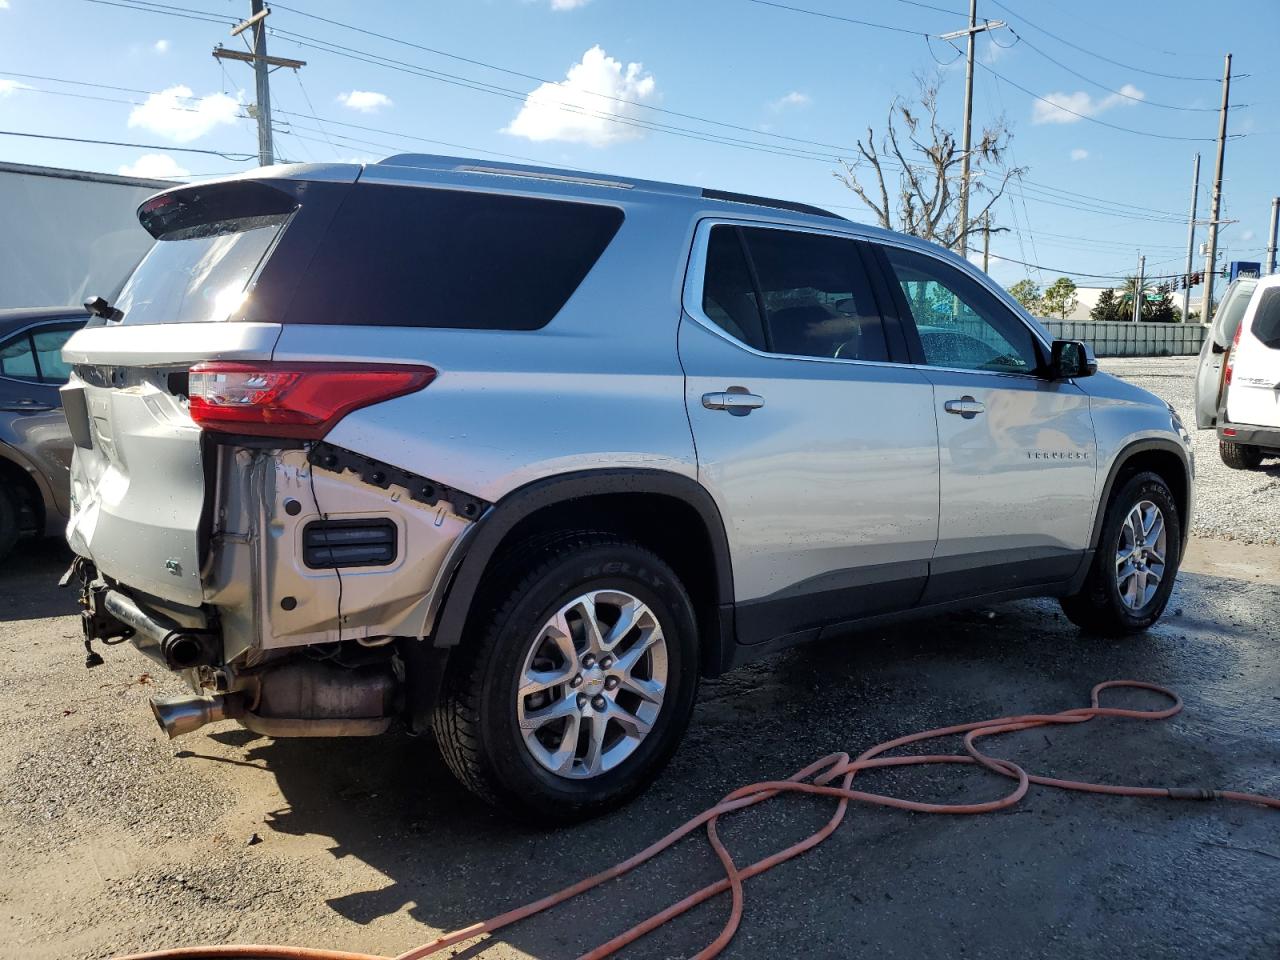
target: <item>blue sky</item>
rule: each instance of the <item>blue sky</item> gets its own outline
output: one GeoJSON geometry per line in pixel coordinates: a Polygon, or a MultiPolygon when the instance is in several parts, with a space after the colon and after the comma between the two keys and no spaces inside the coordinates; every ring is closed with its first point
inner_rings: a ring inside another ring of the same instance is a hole
{"type": "MultiPolygon", "coordinates": [[[[850,146],[870,125],[881,130],[890,98],[914,90],[913,72],[942,71],[943,120],[959,128],[964,76],[949,45],[922,37],[963,27],[965,0],[786,0],[796,6],[915,31],[897,32],[808,15],[746,0],[442,0],[430,2],[297,0],[272,12],[271,53],[308,61],[298,77],[286,69],[272,75],[281,156],[295,160],[372,159],[403,151],[513,155],[541,162],[829,204],[855,219],[871,219],[854,195],[833,178],[835,147],[850,146]],[[286,31],[439,73],[434,80],[298,44],[286,31]],[[308,18],[300,10],[455,55],[448,57],[308,18]],[[546,107],[548,100],[585,96],[602,119],[546,107]],[[685,128],[686,137],[644,128],[635,122],[685,128]],[[432,146],[407,136],[445,140],[460,147],[432,146]],[[747,140],[755,150],[702,138],[747,140]],[[337,121],[393,132],[380,134],[337,125],[337,121]],[[633,100],[687,117],[620,103],[633,100]]],[[[1229,259],[1262,259],[1272,195],[1280,194],[1280,71],[1275,54],[1280,5],[1270,0],[1218,3],[1206,23],[1203,5],[1181,0],[1155,4],[1084,1],[1069,4],[982,0],[979,17],[1006,20],[1013,29],[980,40],[974,123],[1004,114],[1014,128],[1013,161],[1027,168],[1027,186],[995,208],[995,223],[1013,230],[992,240],[993,253],[1055,268],[1032,278],[1046,282],[1062,271],[1132,273],[1139,250],[1147,254],[1149,275],[1182,270],[1192,153],[1202,153],[1201,216],[1207,216],[1223,53],[1235,54],[1232,102],[1231,133],[1247,135],[1228,144],[1223,214],[1239,220],[1220,234],[1229,259]],[[1068,114],[1019,90],[1014,84],[1096,120],[1169,137],[1204,137],[1203,143],[1139,136],[1068,114]],[[1183,81],[1154,73],[1216,79],[1183,81]]],[[[250,67],[211,58],[213,44],[241,45],[219,24],[85,0],[0,0],[0,129],[150,144],[162,149],[108,147],[0,136],[0,156],[6,160],[102,171],[221,173],[252,165],[176,149],[256,153],[256,129],[236,101],[253,101],[250,67]],[[101,84],[129,91],[76,86],[58,80],[101,84]]],[[[230,18],[246,15],[249,0],[169,0],[173,6],[230,18]]],[[[1024,267],[997,260],[991,272],[1005,284],[1027,275],[1024,267]]]]}

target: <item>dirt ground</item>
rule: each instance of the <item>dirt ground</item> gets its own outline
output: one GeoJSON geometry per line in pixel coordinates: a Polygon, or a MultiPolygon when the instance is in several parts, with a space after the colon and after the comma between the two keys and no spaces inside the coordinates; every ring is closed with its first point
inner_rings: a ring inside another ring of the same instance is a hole
{"type": "MultiPolygon", "coordinates": [[[[425,741],[393,736],[373,741],[271,741],[224,724],[176,743],[162,740],[146,708],[147,697],[173,687],[127,647],[108,651],[106,666],[84,670],[71,596],[53,585],[67,557],[52,544],[0,568],[0,858],[0,956],[33,960],[92,958],[180,943],[277,942],[392,953],[560,887],[623,858],[742,783],[787,775],[818,756],[945,723],[1085,704],[1092,683],[1121,676],[1174,686],[1187,701],[1185,713],[1165,723],[1106,721],[1010,736],[996,750],[1036,771],[1119,782],[1219,786],[1280,794],[1280,650],[1275,629],[1280,602],[1280,549],[1196,540],[1165,620],[1146,636],[1122,642],[1083,638],[1046,601],[1010,604],[791,651],[703,685],[690,733],[665,775],[632,807],[574,830],[542,832],[514,826],[468,799],[425,741]]],[[[933,817],[857,807],[828,843],[748,885],[744,926],[726,956],[903,957],[1275,957],[1280,954],[1280,833],[1275,813],[1243,806],[1088,797],[1035,788],[1019,808],[985,817],[933,817]]],[[[719,875],[703,837],[693,837],[654,866],[465,951],[464,956],[560,958],[575,955],[719,875]]],[[[741,863],[807,832],[828,816],[828,803],[798,798],[739,816],[724,832],[741,863]]],[[[1008,788],[987,775],[955,770],[877,774],[865,783],[918,798],[993,797],[1008,788]]],[[[687,956],[715,936],[728,906],[717,901],[633,947],[626,956],[687,956]]]]}

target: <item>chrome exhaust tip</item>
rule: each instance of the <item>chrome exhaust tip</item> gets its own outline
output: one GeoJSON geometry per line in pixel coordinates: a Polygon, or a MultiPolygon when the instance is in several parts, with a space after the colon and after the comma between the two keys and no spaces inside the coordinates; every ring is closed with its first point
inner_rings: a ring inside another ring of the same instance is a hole
{"type": "Polygon", "coordinates": [[[219,695],[211,698],[198,696],[154,697],[149,702],[156,720],[170,740],[193,732],[208,724],[234,716],[236,704],[229,703],[228,697],[219,695]]]}

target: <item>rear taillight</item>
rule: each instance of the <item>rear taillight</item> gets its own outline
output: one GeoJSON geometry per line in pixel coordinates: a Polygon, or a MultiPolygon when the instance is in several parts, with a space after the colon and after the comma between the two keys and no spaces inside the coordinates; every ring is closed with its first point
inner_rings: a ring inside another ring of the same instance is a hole
{"type": "Polygon", "coordinates": [[[191,417],[202,429],[246,435],[315,440],[323,438],[337,422],[351,411],[423,389],[436,377],[436,370],[425,366],[359,364],[207,362],[190,368],[189,409],[191,417]]]}
{"type": "Polygon", "coordinates": [[[1224,385],[1230,386],[1232,380],[1232,376],[1235,353],[1239,345],[1243,326],[1242,322],[1237,328],[1233,338],[1231,346],[1228,351],[1224,368],[1223,379],[1224,385]]]}

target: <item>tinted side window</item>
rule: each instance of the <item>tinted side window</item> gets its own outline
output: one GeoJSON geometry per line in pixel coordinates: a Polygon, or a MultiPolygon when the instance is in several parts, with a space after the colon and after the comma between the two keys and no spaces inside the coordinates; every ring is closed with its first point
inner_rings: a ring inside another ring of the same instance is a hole
{"type": "Polygon", "coordinates": [[[343,202],[294,297],[285,322],[521,330],[541,328],[555,316],[589,272],[623,223],[623,211],[614,207],[522,197],[425,188],[356,185],[343,202]]]}
{"type": "Polygon", "coordinates": [[[751,227],[742,231],[758,279],[770,350],[780,354],[860,360],[888,361],[888,351],[879,313],[855,241],[820,234],[751,227]]]}
{"type": "Polygon", "coordinates": [[[730,225],[716,225],[710,231],[703,288],[702,307],[704,314],[733,337],[760,350],[767,350],[756,294],[738,228],[730,225]]]}
{"type": "Polygon", "coordinates": [[[36,363],[29,336],[24,333],[0,345],[0,375],[17,378],[32,380],[39,378],[36,363]]]}
{"type": "Polygon", "coordinates": [[[920,339],[926,364],[933,366],[1000,372],[1033,372],[1040,364],[1034,336],[1024,323],[978,283],[957,269],[933,257],[886,245],[884,250],[894,271],[920,339]]]}

